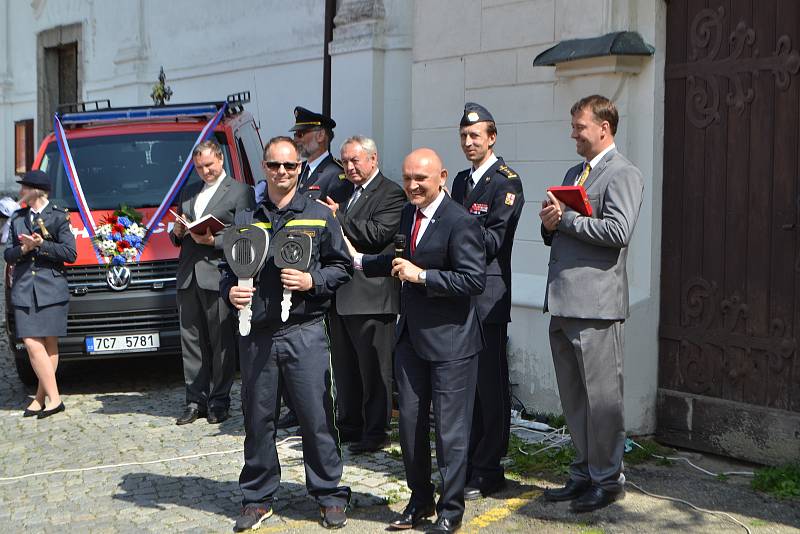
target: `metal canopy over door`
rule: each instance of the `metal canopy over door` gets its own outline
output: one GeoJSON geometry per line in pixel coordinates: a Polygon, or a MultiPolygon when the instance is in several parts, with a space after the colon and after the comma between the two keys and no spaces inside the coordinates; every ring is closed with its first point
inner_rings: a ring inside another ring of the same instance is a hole
{"type": "Polygon", "coordinates": [[[658,437],[666,443],[767,463],[793,461],[800,457],[800,360],[797,349],[800,332],[800,160],[800,2],[793,0],[672,0],[668,3],[666,66],[661,307],[659,341],[658,437]]]}

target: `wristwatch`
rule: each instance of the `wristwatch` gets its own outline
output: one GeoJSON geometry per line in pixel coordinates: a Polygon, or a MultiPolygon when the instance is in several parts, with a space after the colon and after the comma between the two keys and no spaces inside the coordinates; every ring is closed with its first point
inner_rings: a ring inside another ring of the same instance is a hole
{"type": "Polygon", "coordinates": [[[419,273],[418,277],[420,281],[423,285],[426,285],[426,278],[427,272],[424,270],[419,273]]]}

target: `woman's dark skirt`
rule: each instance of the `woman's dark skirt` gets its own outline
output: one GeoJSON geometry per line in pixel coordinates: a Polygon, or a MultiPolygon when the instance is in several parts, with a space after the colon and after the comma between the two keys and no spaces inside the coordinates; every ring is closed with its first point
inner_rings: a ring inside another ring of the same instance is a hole
{"type": "Polygon", "coordinates": [[[15,326],[17,337],[21,338],[34,337],[48,337],[52,336],[61,337],[66,336],[67,330],[67,318],[69,305],[69,301],[41,307],[37,305],[29,307],[14,307],[14,312],[15,326]]]}

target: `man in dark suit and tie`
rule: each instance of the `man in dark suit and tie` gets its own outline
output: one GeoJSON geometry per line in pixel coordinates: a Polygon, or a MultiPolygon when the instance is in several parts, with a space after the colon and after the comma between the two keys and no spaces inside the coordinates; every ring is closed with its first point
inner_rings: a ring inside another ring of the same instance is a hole
{"type": "Polygon", "coordinates": [[[623,324],[628,314],[628,283],[626,271],[628,248],[643,200],[643,179],[640,171],[617,151],[614,141],[619,118],[615,105],[605,97],[592,95],[577,102],[572,108],[572,134],[578,153],[586,160],[568,170],[563,185],[583,186],[592,206],[592,216],[584,216],[560,203],[549,191],[540,213],[543,240],[551,249],[544,309],[551,313],[549,335],[561,402],[576,454],[570,469],[570,478],[564,488],[545,490],[545,499],[552,501],[572,500],[572,509],[578,513],[596,510],[624,497],[623,457],[625,437],[623,410],[623,324]]]}
{"type": "Polygon", "coordinates": [[[510,427],[510,397],[507,352],[507,325],[511,319],[511,260],[514,237],[524,204],[521,179],[493,150],[497,135],[496,125],[490,112],[481,105],[470,102],[466,105],[460,124],[461,149],[473,166],[457,175],[453,182],[452,199],[461,204],[480,222],[486,249],[487,272],[486,289],[477,299],[478,311],[481,319],[486,347],[478,356],[479,366],[476,400],[470,439],[469,460],[465,499],[470,500],[491,494],[501,489],[505,482],[501,459],[507,452],[510,427]]]}
{"type": "MultiPolygon", "coordinates": [[[[192,423],[199,417],[206,417],[209,423],[217,424],[229,418],[230,392],[235,371],[236,347],[234,321],[229,307],[219,293],[221,275],[219,265],[223,258],[222,243],[222,231],[214,236],[209,229],[204,235],[189,232],[183,224],[177,221],[170,234],[172,242],[181,248],[177,273],[177,293],[184,372],[186,387],[186,410],[175,422],[179,425],[192,423]]],[[[253,189],[225,175],[223,150],[215,141],[209,140],[197,145],[192,154],[194,166],[202,181],[186,185],[181,192],[178,212],[191,222],[205,215],[212,215],[225,224],[233,223],[235,212],[254,207],[253,189]]]]}
{"type": "Polygon", "coordinates": [[[414,150],[403,162],[403,187],[409,201],[401,215],[400,232],[409,237],[402,257],[396,259],[392,254],[363,255],[351,249],[356,269],[362,268],[367,276],[397,276],[402,282],[400,316],[396,327],[395,374],[399,395],[400,439],[407,480],[412,493],[410,500],[402,515],[389,526],[395,529],[409,529],[436,512],[437,519],[429,532],[453,532],[459,528],[463,517],[468,445],[478,368],[477,355],[484,347],[480,321],[474,299],[484,291],[486,277],[485,246],[479,223],[444,192],[447,174],[438,155],[429,148],[414,150]],[[434,509],[434,487],[431,481],[431,458],[429,442],[429,418],[431,402],[433,406],[438,464],[442,480],[441,496],[434,509]]]}
{"type": "MultiPolygon", "coordinates": [[[[368,278],[360,271],[356,271],[352,280],[338,289],[330,315],[330,324],[333,365],[337,388],[339,430],[342,441],[352,441],[350,451],[355,453],[374,452],[388,445],[388,435],[392,406],[392,357],[396,319],[399,308],[399,281],[395,278],[368,278]]],[[[367,254],[390,254],[393,249],[393,239],[399,228],[401,211],[407,200],[401,187],[381,174],[378,165],[378,154],[375,142],[368,137],[356,136],[346,140],[341,149],[342,161],[349,181],[356,187],[348,201],[338,204],[329,198],[327,203],[337,216],[345,235],[358,251],[367,254]]]]}

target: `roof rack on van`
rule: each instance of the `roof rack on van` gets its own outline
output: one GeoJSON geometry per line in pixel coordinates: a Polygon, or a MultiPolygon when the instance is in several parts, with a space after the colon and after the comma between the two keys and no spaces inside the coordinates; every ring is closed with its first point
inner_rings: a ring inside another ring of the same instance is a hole
{"type": "Polygon", "coordinates": [[[95,110],[101,110],[101,104],[103,109],[107,109],[111,107],[109,99],[103,99],[99,100],[62,104],[58,105],[57,110],[59,113],[82,112],[86,112],[88,108],[93,106],[95,110]]]}
{"type": "Polygon", "coordinates": [[[227,113],[234,114],[242,112],[244,108],[243,105],[250,102],[250,91],[243,91],[237,93],[229,94],[227,97],[228,108],[227,113]]]}
{"type": "MultiPolygon", "coordinates": [[[[136,106],[121,108],[114,108],[110,106],[110,101],[106,99],[97,101],[81,102],[59,106],[57,113],[61,122],[65,127],[100,123],[173,119],[180,119],[212,117],[226,102],[212,102],[185,104],[173,104],[161,106],[136,106]]],[[[227,114],[232,115],[240,113],[244,110],[244,104],[250,102],[250,91],[245,91],[228,95],[226,100],[228,104],[227,114]]]]}

